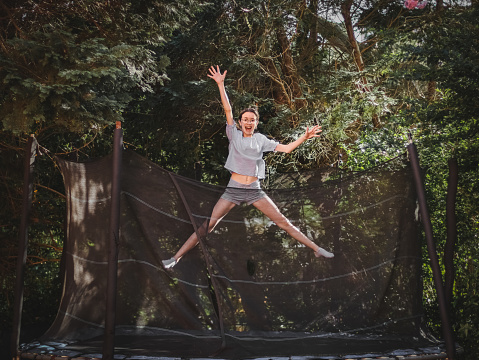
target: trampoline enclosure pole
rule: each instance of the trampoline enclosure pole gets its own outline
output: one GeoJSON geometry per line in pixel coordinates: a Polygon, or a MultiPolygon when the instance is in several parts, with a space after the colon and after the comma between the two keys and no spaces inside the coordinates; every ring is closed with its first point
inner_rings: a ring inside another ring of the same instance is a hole
{"type": "Polygon", "coordinates": [[[16,358],[19,345],[23,304],[24,286],[24,278],[27,255],[28,235],[28,221],[30,214],[32,204],[33,190],[33,171],[37,146],[37,142],[32,134],[28,139],[28,141],[25,149],[24,170],[23,201],[23,207],[20,227],[19,232],[19,241],[17,262],[16,269],[16,283],[14,296],[13,321],[11,341],[11,354],[12,358],[16,358]]]}
{"type": "Polygon", "coordinates": [[[111,206],[110,215],[109,238],[108,264],[106,304],[105,325],[105,329],[103,345],[103,360],[113,360],[114,356],[115,325],[116,315],[117,270],[118,266],[119,234],[120,212],[121,178],[122,146],[122,135],[121,122],[117,122],[114,136],[112,174],[111,206]]]}
{"type": "Polygon", "coordinates": [[[432,226],[427,207],[424,185],[422,179],[417,150],[415,144],[411,142],[407,147],[412,167],[422,221],[424,228],[429,258],[438,299],[440,315],[442,324],[442,329],[445,342],[447,355],[449,360],[453,360],[455,357],[455,347],[453,337],[452,329],[449,318],[446,304],[445,295],[441,272],[439,265],[438,257],[433,237],[432,226]]]}

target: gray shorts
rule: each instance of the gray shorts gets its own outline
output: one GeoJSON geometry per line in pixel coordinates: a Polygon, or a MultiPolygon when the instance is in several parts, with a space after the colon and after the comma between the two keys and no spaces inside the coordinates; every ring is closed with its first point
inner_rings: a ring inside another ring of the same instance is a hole
{"type": "Polygon", "coordinates": [[[230,179],[226,189],[221,198],[229,201],[237,205],[239,205],[243,203],[247,203],[249,205],[267,196],[265,192],[261,189],[259,180],[256,181],[250,184],[243,184],[230,179]]]}

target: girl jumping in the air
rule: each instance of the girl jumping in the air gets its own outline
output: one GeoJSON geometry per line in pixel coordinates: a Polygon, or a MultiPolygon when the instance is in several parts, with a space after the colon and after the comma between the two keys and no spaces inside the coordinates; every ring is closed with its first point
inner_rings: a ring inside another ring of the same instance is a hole
{"type": "MultiPolygon", "coordinates": [[[[306,140],[320,136],[321,127],[317,125],[307,129],[303,135],[295,141],[285,145],[270,139],[259,133],[254,133],[259,121],[259,115],[256,109],[251,108],[241,111],[239,117],[239,125],[241,129],[237,129],[233,116],[233,112],[226,93],[224,82],[227,71],[221,74],[219,66],[209,68],[208,77],[212,78],[217,83],[226,117],[226,133],[229,140],[229,154],[225,166],[231,173],[231,178],[224,193],[215,205],[210,218],[199,230],[201,236],[212,231],[218,223],[234,206],[243,203],[251,204],[261,211],[277,225],[301,243],[312,249],[317,257],[333,258],[334,254],[320,247],[308,238],[285,217],[273,202],[261,188],[259,180],[265,178],[265,163],[262,157],[264,152],[275,151],[289,153],[306,140]]],[[[176,265],[184,255],[198,244],[197,234],[193,233],[173,257],[162,261],[165,268],[170,268],[176,265]]]]}

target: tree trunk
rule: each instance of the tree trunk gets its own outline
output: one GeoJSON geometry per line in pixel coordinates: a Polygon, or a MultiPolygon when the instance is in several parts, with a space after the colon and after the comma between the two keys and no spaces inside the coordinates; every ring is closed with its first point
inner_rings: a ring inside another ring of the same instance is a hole
{"type": "Polygon", "coordinates": [[[302,17],[303,23],[305,24],[305,31],[301,34],[305,40],[304,45],[301,49],[298,60],[299,64],[306,64],[310,62],[312,57],[316,54],[319,45],[317,40],[318,36],[318,1],[311,1],[308,6],[304,1],[301,11],[305,13],[298,17],[302,17]],[[307,24],[310,28],[306,28],[307,24]]]}
{"type": "Polygon", "coordinates": [[[292,106],[290,96],[285,86],[286,86],[285,82],[282,80],[281,75],[276,66],[274,59],[268,57],[265,61],[265,70],[272,81],[272,96],[275,102],[279,104],[286,105],[291,108],[292,106]]]}
{"type": "Polygon", "coordinates": [[[352,48],[353,56],[357,67],[359,71],[363,71],[365,68],[365,66],[360,49],[354,33],[351,16],[351,8],[354,0],[347,0],[341,4],[341,12],[344,20],[347,33],[350,44],[352,48]]]}
{"type": "MultiPolygon", "coordinates": [[[[355,36],[352,22],[351,13],[351,8],[354,0],[346,0],[341,5],[341,12],[344,20],[349,42],[352,48],[353,56],[358,71],[362,72],[365,68],[365,64],[363,60],[360,48],[355,36]]],[[[368,92],[372,90],[368,85],[367,77],[363,76],[361,78],[362,86],[361,91],[368,92]]],[[[381,124],[379,117],[375,114],[372,119],[373,124],[374,128],[379,128],[381,124]]]]}
{"type": "Polygon", "coordinates": [[[292,106],[293,110],[297,110],[305,106],[306,106],[306,102],[303,98],[302,100],[303,94],[300,84],[299,78],[292,54],[289,40],[287,37],[283,24],[277,24],[276,29],[276,35],[279,45],[281,49],[281,55],[282,63],[281,65],[283,73],[285,77],[286,83],[289,88],[289,92],[292,106]]]}

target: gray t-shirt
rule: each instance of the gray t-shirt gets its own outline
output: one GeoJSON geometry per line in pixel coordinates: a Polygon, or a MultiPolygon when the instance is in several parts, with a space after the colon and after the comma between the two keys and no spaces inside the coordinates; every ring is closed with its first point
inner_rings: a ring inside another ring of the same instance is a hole
{"type": "Polygon", "coordinates": [[[231,172],[234,172],[243,175],[258,177],[260,179],[265,179],[265,163],[263,159],[263,153],[267,152],[274,151],[279,142],[268,138],[264,135],[259,133],[254,133],[252,137],[243,137],[242,131],[238,129],[235,124],[233,125],[226,124],[226,133],[229,140],[229,152],[227,160],[224,167],[231,172]]]}

